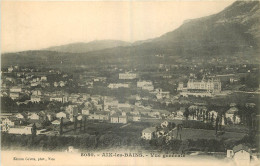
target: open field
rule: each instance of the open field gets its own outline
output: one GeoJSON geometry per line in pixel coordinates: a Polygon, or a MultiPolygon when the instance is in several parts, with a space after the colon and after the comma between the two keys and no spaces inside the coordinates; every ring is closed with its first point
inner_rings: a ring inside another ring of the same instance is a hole
{"type": "Polygon", "coordinates": [[[70,131],[63,134],[68,135],[73,135],[77,134],[78,135],[82,135],[85,133],[87,133],[91,135],[97,135],[101,134],[111,133],[124,136],[128,135],[130,136],[134,136],[138,137],[141,136],[142,130],[146,128],[151,126],[151,124],[150,123],[142,122],[132,122],[127,124],[117,124],[105,122],[96,122],[98,123],[88,121],[86,124],[86,128],[84,133],[83,128],[83,126],[81,132],[78,123],[78,128],[76,132],[74,132],[73,127],[74,129],[74,125],[71,125],[68,127],[70,131]]]}
{"type": "MultiPolygon", "coordinates": [[[[86,128],[84,133],[83,129],[83,125],[82,124],[82,129],[80,131],[80,126],[78,123],[78,127],[76,132],[74,132],[74,124],[72,124],[68,126],[64,130],[64,135],[71,136],[76,135],[80,136],[84,136],[86,134],[93,135],[114,134],[124,137],[126,136],[131,137],[136,137],[140,138],[143,130],[146,128],[160,124],[163,120],[157,120],[142,122],[133,122],[126,124],[117,124],[106,122],[100,122],[88,121],[86,124],[86,128]]],[[[229,130],[224,133],[225,134],[219,135],[217,138],[215,135],[215,130],[194,129],[188,128],[183,128],[181,132],[178,132],[182,134],[181,135],[182,140],[193,139],[191,140],[202,139],[226,139],[239,140],[243,138],[246,134],[246,130],[239,130],[240,126],[225,126],[229,130]]],[[[173,135],[176,139],[177,137],[177,130],[173,130],[173,135]]],[[[180,119],[179,121],[175,123],[181,123],[180,119]]]]}

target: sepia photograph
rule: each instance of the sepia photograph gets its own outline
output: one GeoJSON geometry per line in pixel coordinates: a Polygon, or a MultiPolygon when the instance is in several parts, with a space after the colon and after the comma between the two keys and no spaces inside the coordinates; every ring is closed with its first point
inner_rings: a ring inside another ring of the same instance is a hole
{"type": "Polygon", "coordinates": [[[170,166],[256,166],[260,165],[259,139],[260,135],[260,79],[259,75],[260,63],[260,1],[256,0],[188,0],[184,1],[174,0],[166,1],[156,0],[140,1],[132,0],[112,1],[108,0],[86,1],[69,0],[65,1],[39,0],[33,1],[1,0],[1,76],[0,124],[1,136],[0,165],[7,166],[120,166],[157,166],[161,165],[170,166]]]}

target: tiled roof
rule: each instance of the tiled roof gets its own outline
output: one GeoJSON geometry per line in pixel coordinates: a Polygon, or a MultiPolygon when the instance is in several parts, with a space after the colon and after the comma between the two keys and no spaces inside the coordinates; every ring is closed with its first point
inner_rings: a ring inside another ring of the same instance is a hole
{"type": "Polygon", "coordinates": [[[142,131],[142,132],[147,133],[152,133],[156,131],[156,128],[154,127],[149,127],[151,128],[147,128],[142,131]]]}
{"type": "Polygon", "coordinates": [[[238,111],[239,110],[235,107],[231,107],[227,112],[227,113],[232,114],[238,111]]]}
{"type": "Polygon", "coordinates": [[[251,151],[249,147],[242,144],[240,144],[234,147],[233,148],[233,152],[235,153],[241,150],[244,150],[248,152],[249,153],[251,153],[251,151]]]}

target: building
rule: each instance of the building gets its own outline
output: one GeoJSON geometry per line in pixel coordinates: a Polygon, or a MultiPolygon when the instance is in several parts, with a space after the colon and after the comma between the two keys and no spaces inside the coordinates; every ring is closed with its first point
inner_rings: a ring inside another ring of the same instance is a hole
{"type": "Polygon", "coordinates": [[[184,86],[183,82],[180,82],[177,89],[178,91],[182,91],[181,92],[180,94],[185,97],[191,96],[202,97],[210,97],[213,95],[211,94],[220,93],[221,91],[221,81],[218,79],[210,78],[212,79],[206,79],[204,78],[200,81],[192,79],[189,79],[188,84],[187,82],[187,87],[184,87],[184,86]]]}
{"type": "Polygon", "coordinates": [[[47,81],[47,77],[45,76],[41,76],[41,81],[47,81]]]}
{"type": "Polygon", "coordinates": [[[162,129],[163,128],[166,127],[168,127],[169,123],[168,121],[163,121],[161,124],[162,129]]]}
{"type": "Polygon", "coordinates": [[[35,87],[39,85],[39,83],[37,82],[31,82],[31,87],[35,87]]]}
{"type": "Polygon", "coordinates": [[[230,122],[234,124],[239,124],[241,120],[240,121],[240,117],[237,115],[238,109],[236,107],[232,107],[226,112],[225,116],[227,120],[227,122],[230,122]]]}
{"type": "Polygon", "coordinates": [[[55,82],[53,83],[54,87],[58,87],[59,85],[59,83],[57,82],[55,82]]]}
{"type": "Polygon", "coordinates": [[[20,113],[19,113],[14,116],[18,119],[25,119],[24,115],[23,115],[20,113]]]}
{"type": "Polygon", "coordinates": [[[193,80],[195,79],[190,79],[187,84],[187,89],[190,90],[204,90],[208,92],[221,92],[221,83],[219,79],[209,79],[207,80],[203,78],[201,81],[193,80]]]}
{"type": "Polygon", "coordinates": [[[72,153],[77,153],[79,150],[80,149],[76,149],[72,146],[68,146],[68,147],[65,151],[65,152],[72,153]]]}
{"type": "Polygon", "coordinates": [[[228,158],[232,158],[236,165],[241,166],[249,166],[250,164],[250,160],[252,153],[249,147],[246,146],[242,144],[240,144],[236,146],[231,150],[227,150],[227,156],[228,158]]]}
{"type": "Polygon", "coordinates": [[[152,110],[148,112],[148,115],[151,117],[156,118],[160,118],[160,112],[155,110],[152,110]]]}
{"type": "Polygon", "coordinates": [[[20,95],[20,93],[10,93],[9,96],[11,99],[16,100],[14,99],[19,99],[20,95]]]}
{"type": "Polygon", "coordinates": [[[100,112],[102,111],[98,112],[93,113],[95,114],[90,114],[88,118],[94,120],[98,120],[105,121],[109,120],[109,113],[105,112],[100,112]]]}
{"type": "Polygon", "coordinates": [[[32,134],[32,127],[30,126],[20,126],[22,127],[10,128],[8,132],[10,134],[18,134],[22,135],[23,134],[27,135],[32,134]]]}
{"type": "Polygon", "coordinates": [[[154,89],[154,87],[152,81],[138,81],[137,83],[137,87],[143,89],[144,90],[153,91],[154,89]]]}
{"type": "Polygon", "coordinates": [[[114,89],[123,88],[127,88],[130,86],[128,84],[120,83],[112,83],[108,85],[108,88],[114,89]]]}
{"type": "Polygon", "coordinates": [[[127,73],[119,73],[119,79],[124,79],[124,80],[128,79],[133,80],[131,79],[136,79],[137,78],[137,74],[131,73],[125,72],[127,73]]]}
{"type": "Polygon", "coordinates": [[[9,67],[8,68],[8,72],[10,73],[15,69],[11,66],[9,67]]]}
{"type": "Polygon", "coordinates": [[[110,121],[112,123],[121,123],[126,124],[127,122],[127,116],[123,116],[116,114],[115,114],[111,116],[110,121]]]}
{"type": "Polygon", "coordinates": [[[213,118],[214,121],[217,117],[218,115],[218,112],[217,112],[213,110],[209,112],[210,114],[210,118],[213,118]]]}
{"type": "Polygon", "coordinates": [[[156,128],[154,127],[149,127],[151,128],[147,128],[142,131],[142,138],[146,140],[150,140],[154,138],[155,136],[156,128]]]}
{"type": "Polygon", "coordinates": [[[66,82],[60,81],[59,84],[60,87],[64,87],[66,84],[66,82]]]}
{"type": "Polygon", "coordinates": [[[41,101],[43,99],[41,97],[34,95],[32,95],[30,101],[33,102],[37,103],[41,101]]]}
{"type": "Polygon", "coordinates": [[[191,92],[185,91],[186,92],[181,92],[180,95],[184,97],[194,96],[197,97],[212,97],[213,95],[212,94],[207,92],[195,91],[191,92]]]}
{"type": "Polygon", "coordinates": [[[67,116],[67,114],[63,112],[60,112],[56,114],[56,117],[61,119],[62,118],[66,118],[67,116]]]}
{"type": "Polygon", "coordinates": [[[28,119],[37,120],[39,120],[40,117],[39,116],[37,113],[30,113],[32,114],[28,115],[28,119]]]}
{"type": "Polygon", "coordinates": [[[22,88],[18,86],[13,86],[15,87],[11,87],[10,90],[11,93],[21,93],[22,92],[22,88]]]}
{"type": "Polygon", "coordinates": [[[1,131],[5,132],[9,130],[11,128],[9,127],[14,127],[15,123],[14,125],[14,121],[10,120],[12,119],[6,118],[2,120],[1,127],[1,131]]]}
{"type": "MultiPolygon", "coordinates": [[[[53,124],[51,125],[58,126],[61,124],[61,119],[56,119],[58,120],[55,120],[51,122],[53,124]]],[[[70,122],[68,119],[64,118],[63,118],[62,122],[63,120],[63,124],[66,124],[70,122]]]]}
{"type": "Polygon", "coordinates": [[[132,106],[128,103],[118,103],[118,108],[130,108],[132,106]]]}
{"type": "Polygon", "coordinates": [[[70,115],[78,115],[78,109],[77,105],[71,105],[67,106],[65,110],[66,110],[66,114],[67,113],[70,115]]]}
{"type": "Polygon", "coordinates": [[[82,115],[89,115],[90,113],[89,108],[85,106],[82,110],[82,115]]]}
{"type": "Polygon", "coordinates": [[[133,117],[133,121],[136,122],[142,121],[141,120],[141,116],[139,115],[134,115],[133,117]]]}
{"type": "Polygon", "coordinates": [[[32,95],[37,96],[41,96],[42,94],[43,93],[39,90],[33,90],[32,93],[32,95]]]}
{"type": "Polygon", "coordinates": [[[50,101],[55,101],[62,102],[62,100],[63,102],[62,97],[50,97],[50,101]]]}
{"type": "Polygon", "coordinates": [[[115,99],[111,97],[107,97],[107,95],[104,99],[104,108],[105,110],[109,108],[110,107],[117,107],[119,103],[118,100],[115,99]]]}
{"type": "Polygon", "coordinates": [[[68,102],[68,97],[60,95],[55,96],[51,97],[50,96],[50,101],[56,101],[64,103],[68,102]]]}
{"type": "Polygon", "coordinates": [[[151,92],[155,94],[157,99],[168,98],[170,97],[170,92],[166,91],[162,91],[162,89],[160,88],[157,89],[156,88],[154,92],[151,92]]]}
{"type": "Polygon", "coordinates": [[[183,82],[180,82],[178,86],[177,91],[183,91],[184,90],[184,86],[183,82]]]}
{"type": "Polygon", "coordinates": [[[185,109],[182,109],[182,108],[178,111],[177,111],[176,115],[177,113],[176,119],[184,119],[184,115],[185,109]]]}

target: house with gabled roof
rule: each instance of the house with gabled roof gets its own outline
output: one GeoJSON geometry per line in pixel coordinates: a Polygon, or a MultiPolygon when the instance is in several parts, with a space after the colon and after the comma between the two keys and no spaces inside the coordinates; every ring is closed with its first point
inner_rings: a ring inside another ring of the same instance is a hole
{"type": "Polygon", "coordinates": [[[25,119],[25,116],[23,114],[19,113],[14,116],[18,119],[25,119]]]}
{"type": "MultiPolygon", "coordinates": [[[[61,124],[61,119],[57,119],[51,122],[53,124],[51,125],[56,125],[56,126],[61,124]]],[[[66,124],[70,122],[68,119],[64,118],[63,119],[63,124],[66,124]]]]}
{"type": "Polygon", "coordinates": [[[56,114],[56,117],[59,118],[66,118],[67,116],[68,115],[64,112],[60,112],[56,114]]]}
{"type": "Polygon", "coordinates": [[[154,138],[155,136],[156,128],[154,127],[150,127],[145,129],[142,131],[142,137],[143,139],[150,140],[154,138]]]}
{"type": "Polygon", "coordinates": [[[28,119],[37,120],[39,120],[40,117],[39,116],[37,113],[31,113],[28,115],[28,119]]]}
{"type": "Polygon", "coordinates": [[[243,144],[238,144],[240,145],[234,146],[232,150],[227,150],[227,156],[228,158],[232,158],[236,165],[247,166],[251,165],[250,164],[250,162],[252,154],[251,149],[247,146],[243,144]]]}

